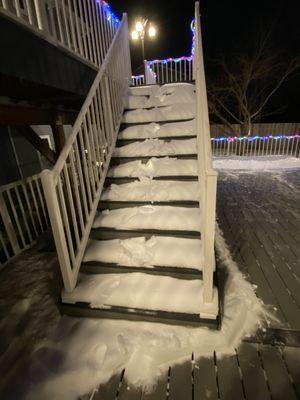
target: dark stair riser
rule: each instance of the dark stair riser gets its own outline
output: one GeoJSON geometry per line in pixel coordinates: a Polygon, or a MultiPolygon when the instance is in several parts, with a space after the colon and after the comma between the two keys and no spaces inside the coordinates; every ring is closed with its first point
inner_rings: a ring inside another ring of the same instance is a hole
{"type": "MultiPolygon", "coordinates": [[[[198,177],[196,176],[159,176],[151,178],[154,180],[162,181],[161,180],[185,182],[189,182],[198,181],[198,177]]],[[[104,185],[107,187],[111,185],[112,184],[121,184],[134,182],[139,180],[139,177],[107,177],[104,185]]]]}
{"type": "Polygon", "coordinates": [[[201,238],[200,232],[194,231],[177,231],[173,230],[167,231],[151,229],[128,230],[124,230],[109,228],[95,228],[91,230],[90,239],[100,240],[123,239],[131,238],[136,237],[144,237],[149,240],[153,236],[162,236],[184,238],[189,238],[194,239],[201,238]]]}
{"type": "Polygon", "coordinates": [[[80,302],[73,304],[61,303],[60,304],[61,311],[65,314],[76,317],[99,318],[117,319],[135,321],[141,321],[159,323],[174,325],[198,327],[203,326],[213,329],[219,329],[219,318],[214,319],[200,318],[198,314],[189,314],[172,312],[162,311],[158,311],[128,308],[124,307],[112,306],[108,308],[92,308],[88,303],[80,302]]]}
{"type": "Polygon", "coordinates": [[[178,207],[199,208],[199,203],[195,201],[182,201],[162,202],[140,201],[101,201],[101,199],[98,205],[98,210],[101,211],[108,209],[110,210],[123,208],[134,207],[144,206],[148,205],[157,206],[167,206],[178,207]]]}
{"type": "Polygon", "coordinates": [[[202,271],[192,268],[177,267],[159,266],[153,266],[149,267],[141,266],[127,266],[110,263],[98,262],[91,261],[82,263],[81,270],[79,270],[83,273],[92,274],[129,273],[133,273],[140,272],[145,273],[151,275],[170,276],[174,278],[181,279],[202,279],[202,271]]]}

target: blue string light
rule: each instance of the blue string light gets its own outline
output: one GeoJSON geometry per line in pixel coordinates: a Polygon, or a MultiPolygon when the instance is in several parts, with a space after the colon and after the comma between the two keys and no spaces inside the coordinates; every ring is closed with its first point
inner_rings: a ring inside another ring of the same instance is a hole
{"type": "Polygon", "coordinates": [[[120,23],[120,20],[118,18],[111,9],[110,5],[107,2],[103,1],[103,4],[106,15],[107,20],[109,21],[113,21],[116,25],[117,27],[120,23]]]}
{"type": "Polygon", "coordinates": [[[257,140],[261,140],[265,141],[271,139],[277,140],[282,139],[286,139],[290,140],[300,138],[300,135],[296,134],[288,136],[284,135],[272,136],[273,135],[262,136],[250,136],[252,137],[247,136],[237,137],[238,136],[231,137],[227,137],[211,138],[212,141],[220,142],[225,141],[229,142],[240,141],[248,140],[249,142],[257,140]]]}

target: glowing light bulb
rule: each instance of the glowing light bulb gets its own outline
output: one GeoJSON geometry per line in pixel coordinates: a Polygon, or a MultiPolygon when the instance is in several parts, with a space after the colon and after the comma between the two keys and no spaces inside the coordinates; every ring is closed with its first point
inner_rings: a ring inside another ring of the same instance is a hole
{"type": "Polygon", "coordinates": [[[155,37],[156,35],[156,28],[154,26],[150,26],[148,31],[149,37],[155,37]]]}

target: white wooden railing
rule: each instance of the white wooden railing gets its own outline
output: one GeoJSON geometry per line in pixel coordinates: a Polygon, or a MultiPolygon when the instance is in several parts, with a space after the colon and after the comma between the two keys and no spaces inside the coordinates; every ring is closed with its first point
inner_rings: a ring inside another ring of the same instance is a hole
{"type": "Polygon", "coordinates": [[[211,138],[212,151],[214,156],[266,156],[275,155],[299,157],[300,155],[300,135],[296,134],[288,136],[283,135],[275,136],[270,135],[266,136],[250,136],[239,137],[235,136],[231,137],[227,137],[211,138]]]}
{"type": "Polygon", "coordinates": [[[0,0],[0,13],[24,25],[41,37],[71,53],[95,68],[99,68],[103,61],[119,25],[119,21],[111,11],[109,5],[102,0],[0,0]]]}
{"type": "Polygon", "coordinates": [[[24,250],[30,247],[42,233],[50,228],[50,223],[41,182],[41,175],[37,174],[28,178],[11,183],[0,187],[0,265],[2,267],[15,256],[19,254],[24,250]]]}
{"type": "Polygon", "coordinates": [[[162,84],[176,82],[184,82],[193,80],[193,55],[188,57],[170,58],[163,60],[157,60],[145,61],[146,80],[146,84],[155,84],[153,83],[162,84]]]}
{"type": "Polygon", "coordinates": [[[200,197],[199,201],[200,205],[201,215],[200,225],[204,264],[203,269],[203,282],[204,286],[203,297],[204,303],[211,303],[213,300],[213,276],[215,268],[215,254],[214,249],[216,201],[217,174],[212,165],[212,157],[209,118],[206,85],[204,67],[202,39],[200,25],[199,2],[195,2],[195,54],[194,58],[195,68],[196,102],[197,107],[196,114],[197,137],[198,159],[198,168],[200,191],[200,197]]]}
{"type": "Polygon", "coordinates": [[[131,85],[133,86],[137,86],[144,85],[145,82],[144,75],[133,75],[131,78],[131,85]]]}
{"type": "Polygon", "coordinates": [[[73,290],[76,284],[79,270],[84,253],[102,189],[119,128],[123,111],[124,98],[131,81],[131,71],[127,19],[124,15],[115,37],[78,116],[71,133],[52,171],[46,170],[42,172],[42,181],[46,199],[65,289],[69,292],[73,290]]]}

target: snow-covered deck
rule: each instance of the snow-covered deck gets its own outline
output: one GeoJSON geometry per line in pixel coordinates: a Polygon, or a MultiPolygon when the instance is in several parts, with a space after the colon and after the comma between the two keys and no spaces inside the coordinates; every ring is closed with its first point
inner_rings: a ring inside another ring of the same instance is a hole
{"type": "MultiPolygon", "coordinates": [[[[161,340],[166,340],[169,330],[174,333],[169,338],[174,347],[165,361],[171,367],[161,374],[157,388],[150,394],[128,386],[128,381],[133,382],[132,371],[121,369],[91,397],[85,396],[80,399],[106,400],[111,399],[126,400],[140,399],[165,400],[168,392],[169,399],[177,400],[197,398],[218,399],[279,399],[298,399],[300,392],[299,366],[300,352],[299,244],[300,212],[300,177],[299,170],[255,171],[220,171],[217,208],[218,222],[226,237],[232,256],[241,270],[257,288],[257,294],[278,318],[269,320],[270,325],[252,338],[246,338],[233,355],[224,357],[223,351],[230,352],[229,348],[216,348],[214,353],[206,342],[207,358],[198,358],[202,353],[192,348],[189,359],[179,365],[177,360],[184,353],[186,343],[181,342],[183,329],[178,327],[178,337],[175,328],[165,328],[161,340]]],[[[1,394],[4,399],[23,398],[30,389],[37,392],[33,398],[54,399],[60,397],[54,393],[63,393],[63,399],[72,399],[74,393],[79,393],[90,373],[84,376],[85,371],[97,369],[97,365],[87,364],[83,369],[80,363],[97,359],[101,365],[101,347],[106,344],[100,336],[99,348],[90,348],[84,340],[78,348],[76,343],[78,333],[85,325],[86,335],[95,335],[98,322],[92,320],[86,325],[68,317],[61,317],[57,311],[55,293],[59,293],[53,269],[56,263],[56,257],[49,247],[42,246],[38,252],[37,247],[24,253],[1,272],[0,292],[2,321],[0,331],[2,377],[1,382],[1,394]],[[45,342],[41,342],[54,327],[56,332],[45,342]]],[[[121,342],[127,338],[122,334],[118,340],[121,347],[130,351],[131,345],[121,342]]],[[[119,321],[120,332],[131,322],[119,321]]],[[[219,280],[221,289],[227,277],[221,275],[219,280]]],[[[141,359],[135,360],[133,355],[132,363],[143,363],[141,359]]]]}

